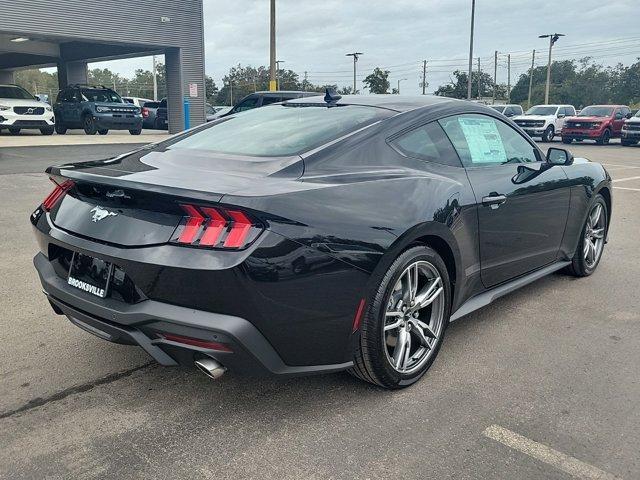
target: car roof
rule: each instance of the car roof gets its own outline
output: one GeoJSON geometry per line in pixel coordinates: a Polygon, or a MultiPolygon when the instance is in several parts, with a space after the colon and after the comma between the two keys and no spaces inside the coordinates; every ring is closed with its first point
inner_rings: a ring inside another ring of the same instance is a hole
{"type": "MultiPolygon", "coordinates": [[[[340,105],[355,105],[385,108],[401,112],[412,110],[423,107],[433,105],[443,105],[449,103],[454,104],[462,102],[467,104],[467,101],[444,97],[429,95],[408,96],[393,94],[383,94],[379,95],[343,95],[336,103],[340,105]]],[[[314,103],[321,104],[325,103],[323,94],[318,94],[317,96],[287,100],[287,104],[298,103],[305,104],[314,103]]]]}
{"type": "Polygon", "coordinates": [[[300,91],[296,91],[278,90],[276,91],[257,91],[252,93],[246,96],[256,95],[265,96],[274,95],[272,96],[285,95],[298,95],[307,97],[310,96],[323,95],[323,94],[316,92],[300,91]]]}

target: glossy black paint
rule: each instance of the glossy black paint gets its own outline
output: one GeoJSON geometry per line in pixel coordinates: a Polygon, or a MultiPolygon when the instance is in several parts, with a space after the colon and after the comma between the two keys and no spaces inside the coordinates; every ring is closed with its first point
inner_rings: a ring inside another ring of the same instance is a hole
{"type": "MultiPolygon", "coordinates": [[[[391,117],[301,156],[243,162],[234,156],[170,149],[174,139],[109,160],[49,168],[49,175],[75,179],[78,184],[50,214],[37,209],[32,218],[42,255],[53,261],[51,252],[61,249],[85,253],[114,263],[140,294],[129,302],[143,305],[147,300],[242,318],[255,326],[287,366],[349,364],[358,333],[351,330],[360,299],[368,299],[380,278],[399,253],[414,243],[427,243],[443,256],[453,282],[452,312],[477,295],[490,288],[573,255],[592,197],[602,191],[611,208],[610,178],[602,166],[578,158],[568,166],[547,164],[544,153],[538,150],[540,162],[468,169],[409,158],[390,145],[394,138],[416,127],[455,114],[478,113],[493,117],[520,131],[534,149],[538,149],[514,123],[487,107],[438,97],[344,96],[338,104],[365,104],[394,111],[391,117]],[[228,206],[244,209],[264,222],[266,229],[248,249],[236,251],[197,249],[167,244],[181,216],[180,202],[228,206]],[[91,222],[88,211],[97,204],[119,213],[102,224],[91,222]],[[505,196],[497,205],[483,204],[483,198],[505,196]],[[189,168],[181,162],[189,154],[189,168]]],[[[296,103],[322,103],[321,97],[292,100],[296,103]]],[[[103,299],[90,299],[98,308],[103,299]]]]}

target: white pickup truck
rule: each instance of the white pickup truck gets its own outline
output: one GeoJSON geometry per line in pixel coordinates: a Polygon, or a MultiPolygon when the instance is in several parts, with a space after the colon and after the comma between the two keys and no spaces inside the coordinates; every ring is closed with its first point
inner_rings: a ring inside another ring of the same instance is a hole
{"type": "Polygon", "coordinates": [[[551,142],[556,135],[560,135],[566,118],[577,115],[575,109],[572,105],[536,105],[527,110],[524,115],[513,117],[513,121],[525,131],[530,137],[540,137],[543,142],[551,142]]]}

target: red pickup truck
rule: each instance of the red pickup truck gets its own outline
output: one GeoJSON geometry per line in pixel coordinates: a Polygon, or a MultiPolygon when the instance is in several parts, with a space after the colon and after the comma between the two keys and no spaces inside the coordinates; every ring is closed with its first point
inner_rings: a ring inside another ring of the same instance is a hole
{"type": "Polygon", "coordinates": [[[583,108],[578,116],[567,118],[563,127],[561,134],[563,143],[570,144],[574,140],[579,141],[586,140],[594,140],[598,145],[608,144],[611,138],[617,138],[621,136],[622,126],[627,118],[631,118],[631,111],[629,107],[621,105],[594,105],[583,108]]]}

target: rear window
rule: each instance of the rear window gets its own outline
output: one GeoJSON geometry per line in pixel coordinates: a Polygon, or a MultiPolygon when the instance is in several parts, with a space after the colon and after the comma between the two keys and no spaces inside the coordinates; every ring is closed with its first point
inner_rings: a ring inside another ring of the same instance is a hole
{"type": "Polygon", "coordinates": [[[274,105],[245,112],[240,115],[230,116],[226,120],[194,133],[172,144],[169,149],[192,149],[203,150],[226,154],[269,157],[297,155],[331,141],[358,129],[394,114],[395,112],[378,108],[352,105],[328,107],[324,105],[288,105],[274,105]]]}

